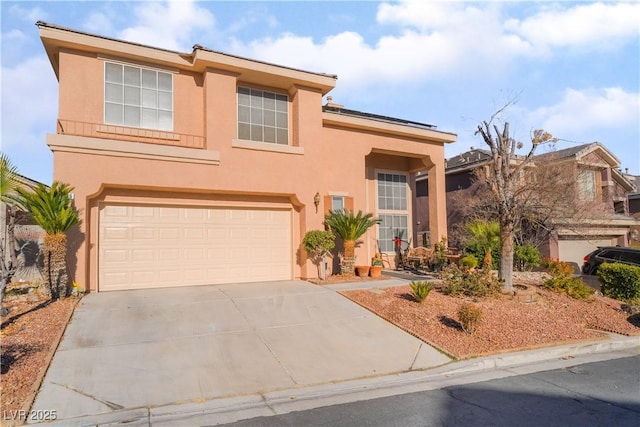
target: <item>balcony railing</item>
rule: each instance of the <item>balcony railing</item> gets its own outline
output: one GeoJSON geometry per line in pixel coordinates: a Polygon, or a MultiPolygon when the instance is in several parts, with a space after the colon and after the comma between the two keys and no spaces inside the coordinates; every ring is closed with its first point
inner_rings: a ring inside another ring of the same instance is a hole
{"type": "Polygon", "coordinates": [[[127,127],[123,126],[94,123],[58,119],[57,128],[57,133],[60,134],[99,138],[103,138],[146,143],[159,144],[201,149],[205,148],[205,139],[203,136],[183,134],[157,130],[127,127]]]}

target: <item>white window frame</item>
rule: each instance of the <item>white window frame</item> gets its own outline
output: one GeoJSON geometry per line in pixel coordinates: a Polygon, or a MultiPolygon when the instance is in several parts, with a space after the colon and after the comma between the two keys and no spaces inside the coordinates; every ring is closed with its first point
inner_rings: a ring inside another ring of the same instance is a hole
{"type": "Polygon", "coordinates": [[[290,99],[288,94],[248,86],[237,85],[237,139],[259,143],[273,144],[279,146],[291,146],[290,125],[290,99]],[[248,104],[241,98],[248,95],[248,104]],[[273,98],[273,107],[269,102],[273,98]],[[260,105],[254,103],[259,99],[260,105]],[[247,90],[250,94],[242,93],[247,90]]]}
{"type": "Polygon", "coordinates": [[[173,73],[163,70],[115,61],[105,60],[103,70],[103,103],[104,111],[103,118],[105,124],[173,132],[174,127],[174,88],[173,73]],[[115,66],[122,67],[122,78],[120,82],[108,81],[107,70],[108,66],[115,66]],[[139,70],[140,80],[138,84],[129,84],[125,82],[125,68],[139,70]],[[121,119],[116,119],[108,113],[109,106],[122,106],[121,119]],[[151,84],[145,85],[143,80],[145,71],[147,76],[151,73],[155,73],[155,88],[151,84]],[[170,89],[162,89],[159,81],[161,75],[169,77],[170,89]],[[131,120],[131,116],[127,119],[127,110],[130,112],[137,111],[138,115],[137,120],[131,120]],[[127,88],[132,96],[137,90],[138,100],[127,99],[127,88]],[[119,95],[122,99],[116,101],[118,85],[122,91],[119,95]],[[117,91],[110,94],[113,89],[117,91]]]}
{"type": "MultiPolygon", "coordinates": [[[[410,195],[409,178],[409,174],[403,171],[385,170],[375,170],[375,196],[377,217],[380,218],[384,215],[390,215],[405,216],[407,224],[407,235],[402,237],[408,242],[413,233],[411,217],[412,203],[410,195]],[[379,174],[387,174],[401,176],[405,176],[405,187],[406,209],[395,209],[381,208],[380,203],[380,185],[379,174]]],[[[384,253],[394,253],[395,251],[392,240],[387,238],[387,235],[383,240],[382,225],[377,225],[377,232],[380,250],[384,253]]],[[[393,230],[391,234],[395,234],[393,230]]]]}
{"type": "Polygon", "coordinates": [[[331,191],[327,193],[331,198],[331,205],[330,210],[335,211],[334,202],[335,199],[341,199],[343,207],[342,210],[346,210],[346,198],[350,195],[346,192],[333,192],[331,191]]]}

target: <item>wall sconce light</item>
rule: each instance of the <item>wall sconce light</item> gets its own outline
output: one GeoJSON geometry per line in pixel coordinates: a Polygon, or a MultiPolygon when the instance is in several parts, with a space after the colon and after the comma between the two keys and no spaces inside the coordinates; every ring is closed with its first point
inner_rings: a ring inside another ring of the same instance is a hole
{"type": "Polygon", "coordinates": [[[316,214],[318,212],[318,208],[320,203],[320,195],[318,191],[314,196],[314,198],[313,199],[316,210],[316,214]]]}

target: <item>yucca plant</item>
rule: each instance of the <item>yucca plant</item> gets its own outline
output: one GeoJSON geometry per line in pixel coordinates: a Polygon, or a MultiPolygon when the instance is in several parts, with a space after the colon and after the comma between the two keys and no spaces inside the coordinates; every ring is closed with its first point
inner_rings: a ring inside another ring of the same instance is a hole
{"type": "Polygon", "coordinates": [[[411,289],[413,298],[419,303],[424,302],[429,294],[433,288],[433,284],[429,282],[425,281],[414,281],[410,282],[411,289]]]}
{"type": "Polygon", "coordinates": [[[346,275],[354,275],[355,253],[355,249],[358,239],[365,234],[368,229],[381,221],[373,217],[371,213],[364,214],[360,210],[356,215],[351,211],[346,211],[340,210],[336,211],[330,210],[328,215],[325,216],[325,221],[332,232],[343,240],[344,248],[344,259],[342,267],[342,273],[346,275]]]}
{"type": "Polygon", "coordinates": [[[69,196],[73,188],[64,183],[55,181],[50,188],[41,183],[32,191],[21,188],[17,189],[19,203],[31,214],[34,221],[45,231],[44,244],[44,259],[45,275],[53,298],[61,298],[67,296],[69,292],[69,280],[66,261],[67,247],[67,239],[66,232],[80,222],[77,210],[73,207],[69,196]]]}

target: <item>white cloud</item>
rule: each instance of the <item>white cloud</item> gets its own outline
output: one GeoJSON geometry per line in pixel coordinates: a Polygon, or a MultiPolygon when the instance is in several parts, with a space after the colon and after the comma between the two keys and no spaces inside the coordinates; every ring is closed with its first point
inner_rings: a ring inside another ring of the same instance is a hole
{"type": "Polygon", "coordinates": [[[43,129],[53,130],[55,127],[58,85],[46,55],[29,58],[12,68],[2,67],[2,122],[6,125],[2,126],[2,138],[3,148],[13,145],[22,145],[43,144],[42,136],[38,132],[43,129]],[[26,129],[30,130],[30,133],[25,133],[26,129]]]}
{"type": "Polygon", "coordinates": [[[102,12],[92,12],[84,21],[83,25],[84,29],[88,31],[96,34],[105,35],[112,34],[114,31],[112,25],[112,19],[108,13],[102,12]]]}
{"type": "Polygon", "coordinates": [[[526,122],[535,124],[535,128],[543,128],[561,138],[588,138],[596,130],[612,130],[623,127],[638,127],[640,114],[640,93],[629,93],[618,87],[611,88],[578,90],[569,88],[565,90],[563,98],[555,105],[541,107],[529,113],[526,122]]]}
{"type": "Polygon", "coordinates": [[[28,40],[27,36],[25,35],[23,31],[17,29],[13,29],[5,33],[2,33],[2,42],[3,44],[7,43],[11,44],[18,43],[22,44],[28,40]]]}
{"type": "Polygon", "coordinates": [[[264,5],[258,4],[257,5],[247,9],[243,15],[238,19],[229,23],[224,30],[227,33],[236,34],[248,28],[257,27],[266,28],[273,30],[279,26],[279,22],[277,18],[268,12],[268,10],[264,5]]]}
{"type": "Polygon", "coordinates": [[[44,10],[39,7],[29,8],[24,8],[18,5],[14,5],[9,8],[10,15],[16,19],[18,19],[32,23],[34,23],[39,20],[47,21],[48,15],[44,10]]]}
{"type": "Polygon", "coordinates": [[[172,0],[160,3],[154,2],[141,2],[134,10],[135,19],[139,22],[137,25],[121,31],[118,38],[138,43],[145,44],[170,50],[189,51],[196,41],[191,39],[193,33],[197,31],[205,33],[210,32],[215,23],[214,16],[206,9],[198,6],[191,1],[184,1],[172,0]]]}
{"type": "Polygon", "coordinates": [[[563,8],[553,7],[521,20],[517,19],[511,19],[505,23],[505,29],[513,32],[524,38],[539,50],[545,50],[552,47],[583,46],[591,48],[595,46],[602,47],[609,47],[617,42],[637,39],[640,34],[640,3],[595,3],[591,4],[582,4],[569,8],[563,8]]]}

